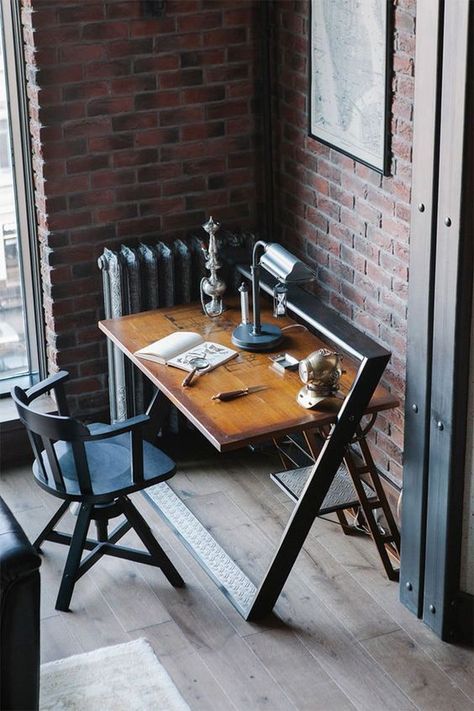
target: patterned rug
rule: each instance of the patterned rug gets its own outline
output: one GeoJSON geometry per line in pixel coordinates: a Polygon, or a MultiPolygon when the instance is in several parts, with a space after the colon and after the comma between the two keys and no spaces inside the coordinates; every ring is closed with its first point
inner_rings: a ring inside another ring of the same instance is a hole
{"type": "Polygon", "coordinates": [[[149,643],[144,639],[139,639],[126,643],[100,649],[45,664],[41,668],[40,711],[190,711],[188,704],[184,701],[168,674],[156,657],[149,643]]]}

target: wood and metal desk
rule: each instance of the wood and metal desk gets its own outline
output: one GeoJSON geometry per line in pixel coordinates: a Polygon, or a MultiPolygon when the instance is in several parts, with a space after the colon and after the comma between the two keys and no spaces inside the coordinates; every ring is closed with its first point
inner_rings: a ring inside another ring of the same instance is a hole
{"type": "MultiPolygon", "coordinates": [[[[191,387],[182,388],[185,371],[140,359],[134,355],[135,351],[177,330],[197,331],[207,339],[232,348],[231,333],[240,320],[240,312],[236,304],[219,317],[211,320],[203,315],[198,304],[166,308],[99,322],[100,329],[145,375],[156,387],[156,395],[148,410],[158,431],[172,402],[221,453],[255,443],[279,439],[291,433],[303,433],[317,460],[303,488],[294,498],[297,502],[264,579],[258,587],[244,574],[187,508],[167,484],[152,489],[151,500],[161,514],[172,526],[200,563],[246,619],[258,619],[271,611],[283,586],[342,461],[348,454],[348,445],[357,434],[367,449],[365,438],[361,436],[360,422],[364,415],[395,407],[397,402],[378,382],[390,355],[384,350],[358,358],[353,346],[344,350],[344,373],[341,380],[341,391],[345,398],[326,402],[326,409],[304,410],[295,400],[301,384],[297,372],[281,373],[274,369],[268,353],[252,353],[240,351],[238,357],[196,379],[191,387]],[[229,402],[211,400],[216,393],[260,384],[264,389],[229,402]],[[316,432],[325,434],[323,439],[313,437],[316,432]]],[[[288,317],[277,321],[285,331],[285,340],[281,349],[300,359],[319,348],[328,347],[328,338],[311,332],[288,317]]],[[[336,333],[331,345],[342,346],[341,336],[336,333]]],[[[262,310],[262,317],[266,322],[274,320],[268,311],[262,310]]]]}

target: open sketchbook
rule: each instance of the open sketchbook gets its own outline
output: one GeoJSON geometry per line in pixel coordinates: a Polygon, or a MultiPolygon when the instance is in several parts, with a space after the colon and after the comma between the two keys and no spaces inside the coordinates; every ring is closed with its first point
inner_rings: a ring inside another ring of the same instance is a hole
{"type": "Polygon", "coordinates": [[[135,352],[137,357],[154,362],[179,368],[191,372],[194,368],[211,370],[237,356],[238,352],[220,344],[204,340],[200,334],[192,332],[178,331],[167,336],[135,352]]]}

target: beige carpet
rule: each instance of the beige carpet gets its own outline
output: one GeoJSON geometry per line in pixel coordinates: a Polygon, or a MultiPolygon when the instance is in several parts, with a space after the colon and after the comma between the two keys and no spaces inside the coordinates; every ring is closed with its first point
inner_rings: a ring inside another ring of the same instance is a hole
{"type": "Polygon", "coordinates": [[[144,639],[138,639],[128,643],[107,647],[45,664],[41,666],[40,711],[190,711],[188,704],[184,701],[168,674],[156,657],[149,643],[144,639]]]}

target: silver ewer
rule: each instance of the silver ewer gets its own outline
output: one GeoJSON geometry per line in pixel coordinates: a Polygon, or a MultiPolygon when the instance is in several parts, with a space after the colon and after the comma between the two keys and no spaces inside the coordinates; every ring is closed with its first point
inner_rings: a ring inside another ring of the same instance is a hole
{"type": "Polygon", "coordinates": [[[205,262],[205,266],[210,272],[209,276],[201,278],[200,287],[201,302],[204,313],[211,318],[221,315],[224,309],[222,297],[226,289],[226,285],[224,281],[217,276],[217,271],[222,266],[218,260],[215,234],[220,227],[220,223],[214,221],[212,215],[207,222],[202,227],[209,235],[209,244],[207,252],[204,248],[205,262]],[[205,303],[205,296],[211,297],[209,302],[205,303]]]}

